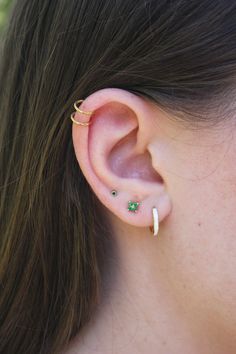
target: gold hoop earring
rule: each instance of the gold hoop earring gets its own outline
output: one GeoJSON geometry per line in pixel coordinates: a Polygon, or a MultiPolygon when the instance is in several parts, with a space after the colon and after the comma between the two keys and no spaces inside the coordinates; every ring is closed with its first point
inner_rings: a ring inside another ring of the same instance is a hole
{"type": "Polygon", "coordinates": [[[150,226],[149,228],[151,232],[152,232],[154,236],[157,236],[158,235],[159,227],[159,217],[157,208],[153,207],[152,209],[153,219],[153,226],[150,226]]]}
{"type": "MultiPolygon", "coordinates": [[[[80,109],[77,105],[77,104],[82,102],[85,100],[76,100],[78,101],[74,102],[74,106],[77,112],[81,113],[82,114],[89,115],[93,114],[93,111],[84,111],[80,109]]],[[[73,122],[78,125],[85,126],[87,126],[91,124],[91,121],[86,122],[82,122],[75,120],[74,115],[75,117],[76,112],[73,112],[70,117],[73,122]]]]}
{"type": "Polygon", "coordinates": [[[71,119],[75,124],[83,126],[87,126],[91,124],[91,121],[85,122],[81,122],[74,119],[74,116],[76,112],[73,112],[70,117],[71,119]]]}
{"type": "Polygon", "coordinates": [[[77,112],[78,111],[80,113],[88,115],[90,115],[94,112],[92,111],[84,111],[77,107],[77,103],[81,103],[85,100],[82,99],[81,100],[77,100],[74,104],[74,106],[77,112]]]}

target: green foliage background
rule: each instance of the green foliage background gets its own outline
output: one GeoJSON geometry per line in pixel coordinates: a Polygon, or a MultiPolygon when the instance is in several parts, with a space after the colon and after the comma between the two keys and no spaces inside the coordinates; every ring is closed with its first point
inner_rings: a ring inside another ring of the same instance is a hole
{"type": "Polygon", "coordinates": [[[10,9],[10,6],[12,2],[12,0],[0,0],[0,31],[2,32],[7,22],[8,17],[8,13],[10,9]]]}

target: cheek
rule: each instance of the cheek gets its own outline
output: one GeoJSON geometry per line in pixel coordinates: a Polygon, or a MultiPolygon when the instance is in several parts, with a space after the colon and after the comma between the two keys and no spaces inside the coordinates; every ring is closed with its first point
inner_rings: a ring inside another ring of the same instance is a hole
{"type": "Polygon", "coordinates": [[[172,260],[173,269],[178,272],[179,282],[176,286],[183,289],[187,287],[193,297],[202,304],[208,304],[215,311],[224,311],[224,316],[226,311],[235,319],[236,317],[236,219],[235,215],[236,211],[236,186],[226,182],[224,178],[218,174],[214,174],[206,179],[194,181],[175,179],[176,184],[173,193],[173,203],[174,207],[168,232],[168,240],[170,244],[170,251],[174,257],[172,260]]]}
{"type": "Polygon", "coordinates": [[[190,313],[195,309],[196,318],[210,316],[213,322],[228,324],[230,328],[236,328],[236,193],[236,143],[236,136],[231,136],[236,130],[226,128],[225,130],[209,131],[202,131],[190,133],[186,131],[179,134],[177,138],[167,143],[164,150],[165,154],[163,161],[164,180],[166,180],[173,207],[172,212],[166,223],[162,228],[162,241],[160,255],[168,265],[166,270],[169,280],[182,308],[183,313],[190,313]]]}

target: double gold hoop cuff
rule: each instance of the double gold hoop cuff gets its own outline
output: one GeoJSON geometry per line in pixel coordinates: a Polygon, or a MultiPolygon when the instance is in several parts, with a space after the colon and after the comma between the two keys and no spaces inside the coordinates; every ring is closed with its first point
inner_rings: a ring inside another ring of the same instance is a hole
{"type": "MultiPolygon", "coordinates": [[[[90,117],[93,113],[93,111],[84,111],[80,109],[77,105],[78,104],[83,102],[85,100],[77,100],[74,104],[74,109],[75,107],[76,111],[82,114],[89,115],[90,117]]],[[[74,115],[75,117],[76,112],[73,112],[70,117],[73,122],[78,125],[87,126],[91,124],[91,121],[86,122],[82,122],[75,120],[74,115]]]]}

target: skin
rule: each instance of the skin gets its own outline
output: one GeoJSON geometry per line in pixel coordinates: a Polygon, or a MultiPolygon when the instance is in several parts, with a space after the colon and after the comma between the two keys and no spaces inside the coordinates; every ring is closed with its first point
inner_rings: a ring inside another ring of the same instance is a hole
{"type": "MultiPolygon", "coordinates": [[[[236,130],[231,120],[196,129],[170,117],[155,104],[127,91],[114,88],[108,88],[93,93],[85,99],[80,108],[94,112],[91,125],[87,127],[72,124],[72,136],[76,157],[88,182],[99,199],[112,225],[116,254],[107,273],[103,296],[94,317],[64,352],[68,354],[112,354],[148,354],[236,354],[236,219],[234,215],[236,204],[236,130]],[[151,209],[153,205],[158,209],[160,222],[158,237],[154,237],[148,228],[153,223],[151,209]],[[137,213],[127,211],[127,201],[136,199],[142,202],[137,213]],[[115,198],[109,193],[114,188],[119,192],[115,198]]],[[[86,122],[89,117],[77,112],[75,119],[86,122]]]]}

